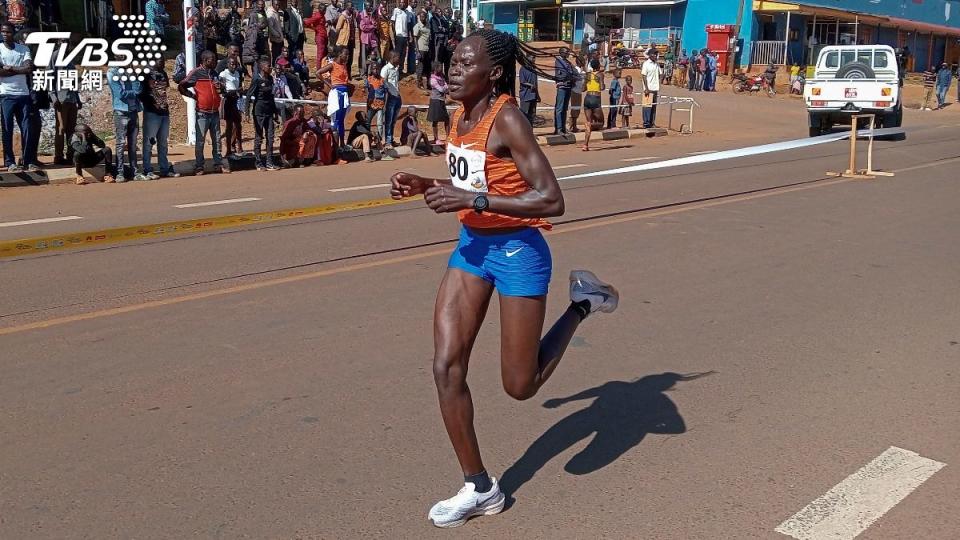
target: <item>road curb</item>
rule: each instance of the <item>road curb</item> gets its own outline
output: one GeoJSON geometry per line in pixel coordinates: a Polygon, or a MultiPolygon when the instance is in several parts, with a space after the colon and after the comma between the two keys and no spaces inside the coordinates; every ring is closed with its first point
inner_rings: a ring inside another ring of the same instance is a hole
{"type": "MultiPolygon", "coordinates": [[[[645,138],[666,136],[669,132],[664,128],[657,128],[645,129],[641,128],[639,129],[619,129],[605,130],[600,132],[601,140],[619,140],[644,137],[645,138]]],[[[585,134],[582,130],[575,133],[570,133],[559,135],[541,135],[537,137],[538,143],[542,146],[560,146],[574,144],[585,141],[585,134]]]]}

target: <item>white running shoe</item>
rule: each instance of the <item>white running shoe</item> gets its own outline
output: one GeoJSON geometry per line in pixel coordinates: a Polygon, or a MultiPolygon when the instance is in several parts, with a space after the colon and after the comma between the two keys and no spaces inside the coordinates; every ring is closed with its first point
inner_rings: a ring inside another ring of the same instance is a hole
{"type": "Polygon", "coordinates": [[[428,518],[436,527],[449,528],[461,526],[472,517],[480,515],[492,515],[501,512],[505,503],[505,496],[500,490],[496,478],[491,478],[492,486],[489,492],[483,493],[476,492],[474,483],[466,482],[456,496],[436,503],[429,511],[428,518]]]}
{"type": "Polygon", "coordinates": [[[607,313],[612,313],[618,307],[619,294],[616,288],[599,280],[592,272],[581,270],[570,272],[570,297],[572,302],[580,302],[587,299],[590,303],[591,312],[601,311],[607,313]]]}

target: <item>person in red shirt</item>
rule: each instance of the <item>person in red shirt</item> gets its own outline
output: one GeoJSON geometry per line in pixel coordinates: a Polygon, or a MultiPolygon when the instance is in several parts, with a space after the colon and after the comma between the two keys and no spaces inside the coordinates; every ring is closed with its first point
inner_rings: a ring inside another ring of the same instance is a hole
{"type": "Polygon", "coordinates": [[[222,158],[220,146],[220,114],[221,96],[223,88],[216,71],[216,55],[211,51],[204,51],[201,56],[201,65],[188,73],[184,80],[179,83],[178,90],[181,95],[196,101],[196,132],[195,155],[195,175],[204,175],[204,149],[206,134],[210,134],[213,158],[215,165],[215,172],[230,173],[230,169],[228,161],[222,158]]]}
{"type": "Polygon", "coordinates": [[[321,8],[321,4],[319,0],[314,0],[311,4],[312,11],[311,16],[304,20],[304,27],[312,29],[315,33],[315,42],[317,50],[316,65],[319,71],[322,67],[322,60],[326,57],[328,37],[327,29],[324,11],[321,8]]]}

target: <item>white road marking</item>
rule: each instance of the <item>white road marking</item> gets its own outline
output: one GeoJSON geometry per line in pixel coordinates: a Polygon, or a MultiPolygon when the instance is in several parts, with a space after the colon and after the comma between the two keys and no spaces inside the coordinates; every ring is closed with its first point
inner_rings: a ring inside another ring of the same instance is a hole
{"type": "Polygon", "coordinates": [[[945,464],[921,456],[914,452],[891,446],[879,456],[835,486],[778,526],[775,531],[799,540],[833,539],[838,540],[853,539],[886,513],[944,466],[945,464]]]}
{"type": "Polygon", "coordinates": [[[0,223],[0,227],[10,227],[26,225],[48,223],[84,219],[80,216],[64,216],[62,217],[47,218],[19,221],[5,222],[0,223]]]}
{"type": "Polygon", "coordinates": [[[554,166],[553,168],[554,170],[558,170],[574,168],[583,167],[587,166],[587,164],[579,163],[581,164],[574,164],[566,165],[554,166]]]}
{"type": "MultiPolygon", "coordinates": [[[[691,156],[603,170],[562,177],[557,180],[570,180],[654,170],[658,169],[705,163],[797,149],[818,145],[831,143],[849,138],[850,132],[841,132],[815,137],[811,137],[749,147],[714,152],[704,155],[691,156]]],[[[891,135],[907,132],[899,128],[890,128],[874,131],[876,136],[891,135]]],[[[866,136],[870,131],[861,129],[857,136],[866,136]]]]}
{"type": "Polygon", "coordinates": [[[661,159],[660,157],[652,156],[650,157],[644,157],[628,158],[622,159],[619,161],[626,162],[631,162],[644,161],[657,159],[661,159]]]}
{"type": "Polygon", "coordinates": [[[223,200],[191,203],[176,205],[173,207],[182,209],[185,208],[189,208],[211,206],[258,201],[263,200],[260,198],[249,197],[251,198],[242,198],[223,200]]]}
{"type": "Polygon", "coordinates": [[[718,151],[712,150],[707,150],[705,151],[690,152],[686,154],[689,155],[702,155],[715,153],[718,151]]]}
{"type": "Polygon", "coordinates": [[[327,191],[332,192],[345,192],[363,190],[388,187],[392,185],[388,183],[384,184],[377,184],[362,186],[351,187],[330,189],[327,191]]]}

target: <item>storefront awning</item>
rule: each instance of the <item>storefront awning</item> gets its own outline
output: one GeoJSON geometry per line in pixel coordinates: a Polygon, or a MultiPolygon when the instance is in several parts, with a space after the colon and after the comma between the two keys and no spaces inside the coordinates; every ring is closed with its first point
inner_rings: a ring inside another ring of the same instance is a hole
{"type": "Polygon", "coordinates": [[[931,34],[953,36],[960,36],[960,28],[932,24],[892,17],[888,17],[884,25],[897,27],[903,30],[914,31],[924,34],[931,34]]]}
{"type": "Polygon", "coordinates": [[[876,16],[851,11],[800,4],[762,0],[753,0],[754,11],[758,13],[779,13],[790,12],[795,15],[802,15],[815,16],[825,19],[833,19],[846,22],[858,22],[864,24],[883,24],[887,19],[886,17],[876,16]]]}
{"type": "Polygon", "coordinates": [[[687,0],[571,0],[564,1],[561,7],[565,9],[591,8],[606,7],[648,7],[671,6],[683,3],[687,0]]]}

